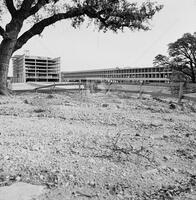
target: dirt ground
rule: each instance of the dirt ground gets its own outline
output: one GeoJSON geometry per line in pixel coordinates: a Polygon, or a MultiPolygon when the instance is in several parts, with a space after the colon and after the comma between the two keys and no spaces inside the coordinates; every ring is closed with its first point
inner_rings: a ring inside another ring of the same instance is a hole
{"type": "Polygon", "coordinates": [[[84,200],[88,199],[127,200],[148,200],[155,199],[159,200],[170,199],[180,200],[185,199],[196,200],[196,103],[186,101],[181,105],[176,105],[174,99],[157,99],[147,96],[141,100],[135,96],[122,93],[112,93],[108,94],[100,93],[93,94],[87,93],[68,92],[59,94],[22,94],[9,97],[0,97],[0,186],[10,185],[15,182],[24,182],[47,186],[47,192],[41,196],[38,200],[84,200]]]}

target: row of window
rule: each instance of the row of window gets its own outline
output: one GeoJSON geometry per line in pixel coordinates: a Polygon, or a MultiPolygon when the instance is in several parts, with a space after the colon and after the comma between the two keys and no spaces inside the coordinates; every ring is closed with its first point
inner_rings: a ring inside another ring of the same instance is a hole
{"type": "Polygon", "coordinates": [[[72,77],[81,78],[79,77],[83,78],[94,77],[113,78],[111,77],[116,78],[143,78],[141,77],[146,78],[144,77],[148,78],[149,76],[149,78],[153,77],[162,78],[169,77],[171,73],[154,73],[138,74],[95,74],[89,75],[91,74],[85,75],[76,74],[72,75],[74,74],[68,75],[63,73],[62,76],[64,78],[74,78],[72,77]]]}
{"type": "Polygon", "coordinates": [[[35,77],[33,78],[40,77],[46,77],[47,78],[58,77],[58,75],[35,75],[31,74],[30,76],[30,74],[26,74],[26,77],[35,77]]]}
{"type": "Polygon", "coordinates": [[[100,71],[94,71],[78,72],[63,72],[64,74],[72,76],[70,75],[78,75],[76,74],[83,75],[88,75],[105,74],[121,74],[138,73],[162,73],[160,72],[165,73],[171,72],[171,69],[162,67],[158,68],[145,68],[129,69],[114,70],[100,71]]]}
{"type": "Polygon", "coordinates": [[[141,72],[128,72],[130,73],[124,72],[118,73],[110,72],[106,73],[108,72],[84,72],[86,73],[82,72],[68,73],[63,72],[62,75],[62,76],[67,77],[96,77],[100,76],[98,77],[105,76],[103,77],[109,76],[113,76],[115,77],[120,76],[122,77],[127,76],[127,77],[135,75],[135,76],[140,75],[151,75],[151,74],[164,76],[165,75],[171,74],[173,72],[169,71],[159,71],[161,72],[156,71],[150,72],[151,71],[143,72],[139,71],[141,72]]]}
{"type": "Polygon", "coordinates": [[[53,82],[51,83],[55,82],[59,82],[59,79],[53,78],[49,79],[45,78],[38,78],[36,79],[32,78],[28,78],[27,77],[26,82],[36,82],[34,81],[39,82],[53,82]]]}
{"type": "Polygon", "coordinates": [[[46,70],[48,71],[44,70],[45,71],[41,70],[26,70],[26,72],[31,73],[36,73],[34,72],[41,73],[59,73],[59,71],[55,70],[46,70]]]}
{"type": "Polygon", "coordinates": [[[47,62],[52,63],[57,63],[57,60],[47,60],[33,59],[25,59],[25,62],[28,62],[33,63],[31,62],[35,63],[33,62],[47,63],[47,62]]]}
{"type": "Polygon", "coordinates": [[[50,67],[56,68],[60,68],[60,66],[56,64],[55,65],[53,64],[47,64],[33,63],[25,63],[25,67],[27,68],[28,67],[35,67],[33,68],[38,67],[43,67],[41,68],[45,67],[49,67],[52,68],[50,67]]]}

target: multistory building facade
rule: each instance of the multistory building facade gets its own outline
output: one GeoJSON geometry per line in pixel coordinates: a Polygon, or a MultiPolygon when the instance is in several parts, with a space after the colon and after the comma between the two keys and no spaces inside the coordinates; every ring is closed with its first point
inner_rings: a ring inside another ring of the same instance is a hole
{"type": "Polygon", "coordinates": [[[25,55],[16,55],[12,58],[13,64],[13,82],[23,83],[28,82],[60,82],[60,57],[54,59],[49,57],[31,56],[27,55],[23,54],[25,55]]]}
{"type": "Polygon", "coordinates": [[[161,82],[165,83],[170,81],[170,78],[172,74],[172,72],[171,68],[165,67],[146,67],[144,68],[119,68],[105,69],[89,70],[70,72],[61,72],[61,80],[63,81],[67,81],[74,80],[72,81],[82,80],[84,81],[89,79],[99,79],[101,80],[108,79],[120,82],[124,81],[135,82],[141,82],[139,81],[146,82],[161,82]]]}

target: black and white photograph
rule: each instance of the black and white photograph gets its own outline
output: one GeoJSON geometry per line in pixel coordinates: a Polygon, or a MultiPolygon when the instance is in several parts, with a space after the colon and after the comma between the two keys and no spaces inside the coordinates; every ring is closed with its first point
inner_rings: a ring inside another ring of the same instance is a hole
{"type": "Polygon", "coordinates": [[[196,200],[196,0],[0,0],[0,200],[196,200]]]}

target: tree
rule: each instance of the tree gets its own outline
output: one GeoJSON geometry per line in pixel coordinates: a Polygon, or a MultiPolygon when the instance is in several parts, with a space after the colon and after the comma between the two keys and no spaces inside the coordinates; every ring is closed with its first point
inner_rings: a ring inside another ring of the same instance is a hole
{"type": "Polygon", "coordinates": [[[187,33],[180,38],[176,41],[168,45],[168,56],[165,56],[160,54],[156,56],[153,62],[153,63],[156,67],[161,65],[170,67],[178,73],[182,73],[186,79],[188,79],[192,81],[190,82],[196,83],[196,33],[193,34],[187,33]]]}
{"type": "Polygon", "coordinates": [[[7,12],[11,17],[10,22],[4,27],[0,24],[0,35],[2,38],[0,45],[0,94],[8,94],[7,85],[6,87],[9,62],[14,52],[21,48],[29,39],[36,35],[40,35],[45,28],[61,20],[71,19],[73,27],[77,27],[86,20],[89,19],[90,22],[94,23],[97,28],[104,31],[111,30],[115,32],[122,31],[126,28],[133,30],[149,30],[149,20],[151,20],[155,13],[161,10],[162,6],[152,2],[145,2],[139,5],[136,3],[131,3],[126,0],[0,0],[0,20],[3,20],[7,12]],[[31,26],[28,30],[21,32],[22,29],[27,21],[31,21],[31,26]]]}

